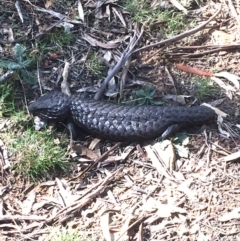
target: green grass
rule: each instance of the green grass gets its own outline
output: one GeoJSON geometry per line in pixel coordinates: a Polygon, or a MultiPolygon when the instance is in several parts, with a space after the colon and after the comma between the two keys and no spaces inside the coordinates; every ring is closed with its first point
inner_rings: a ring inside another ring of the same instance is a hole
{"type": "Polygon", "coordinates": [[[22,175],[34,181],[42,179],[50,178],[60,171],[66,171],[70,164],[67,160],[65,153],[67,145],[67,139],[63,134],[58,142],[61,144],[56,144],[52,131],[47,128],[41,131],[35,131],[33,125],[33,120],[27,116],[27,113],[24,106],[17,106],[17,101],[14,99],[16,95],[14,86],[5,84],[6,85],[0,85],[0,122],[3,122],[7,118],[12,123],[0,131],[1,138],[7,147],[11,157],[11,162],[13,170],[18,174],[22,175]]]}
{"type": "Polygon", "coordinates": [[[196,95],[199,100],[204,99],[204,98],[216,95],[218,92],[219,94],[219,88],[215,86],[212,84],[210,79],[208,78],[199,77],[195,79],[196,83],[197,81],[198,87],[196,95]]]}
{"type": "Polygon", "coordinates": [[[16,94],[15,93],[14,89],[9,85],[5,84],[1,85],[0,86],[0,118],[3,117],[8,117],[15,112],[14,102],[12,98],[12,95],[16,94]]]}
{"type": "Polygon", "coordinates": [[[104,77],[104,67],[100,58],[98,54],[99,53],[94,52],[90,54],[86,62],[86,68],[90,73],[96,77],[100,78],[104,77]]]}
{"type": "Polygon", "coordinates": [[[75,40],[75,36],[71,33],[66,32],[63,28],[54,28],[52,31],[52,32],[47,33],[43,40],[46,44],[51,44],[56,45],[62,47],[69,45],[71,42],[75,40]]]}
{"type": "Polygon", "coordinates": [[[149,28],[150,33],[151,32],[163,30],[165,37],[170,37],[178,34],[189,28],[195,27],[195,22],[190,22],[189,24],[189,19],[186,19],[186,16],[182,13],[177,11],[171,10],[161,10],[160,8],[154,9],[151,8],[151,2],[143,0],[122,0],[118,3],[130,13],[132,21],[141,24],[145,24],[145,29],[149,28]]]}
{"type": "Polygon", "coordinates": [[[69,32],[71,33],[66,32],[63,28],[55,28],[50,31],[50,32],[43,36],[45,37],[41,39],[37,42],[36,50],[32,51],[33,55],[35,58],[35,60],[39,59],[43,59],[45,55],[52,52],[57,53],[57,55],[65,54],[63,53],[66,52],[66,48],[71,45],[71,43],[75,41],[75,37],[73,33],[69,32]]]}
{"type": "Polygon", "coordinates": [[[50,178],[60,170],[65,172],[69,166],[69,162],[66,161],[66,157],[65,154],[66,150],[63,146],[65,145],[59,145],[54,142],[54,138],[52,132],[48,129],[41,131],[36,131],[32,128],[28,128],[25,132],[19,133],[11,137],[11,141],[8,146],[10,150],[14,155],[16,161],[14,167],[14,168],[18,174],[29,177],[32,181],[37,181],[35,180],[49,177],[50,178]]]}
{"type": "Polygon", "coordinates": [[[53,237],[49,240],[52,241],[90,241],[90,239],[81,236],[81,231],[75,230],[73,230],[62,228],[61,232],[60,230],[53,232],[55,233],[53,237]]]}

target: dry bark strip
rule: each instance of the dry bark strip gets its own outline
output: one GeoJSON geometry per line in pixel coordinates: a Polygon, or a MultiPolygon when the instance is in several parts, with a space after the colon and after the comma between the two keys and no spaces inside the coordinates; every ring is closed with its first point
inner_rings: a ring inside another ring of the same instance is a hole
{"type": "Polygon", "coordinates": [[[104,180],[97,184],[98,187],[91,193],[89,193],[85,198],[84,196],[83,200],[78,200],[73,203],[69,206],[65,207],[55,214],[46,220],[46,223],[58,222],[62,223],[73,217],[75,213],[76,213],[95,198],[107,188],[109,183],[113,181],[119,179],[117,178],[121,177],[116,175],[123,169],[123,166],[120,166],[115,172],[105,178],[104,180]]]}

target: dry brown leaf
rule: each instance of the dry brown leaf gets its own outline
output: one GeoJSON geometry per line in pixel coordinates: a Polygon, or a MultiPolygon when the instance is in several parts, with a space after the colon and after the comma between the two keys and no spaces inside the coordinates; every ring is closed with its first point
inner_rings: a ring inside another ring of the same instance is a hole
{"type": "Polygon", "coordinates": [[[218,30],[214,30],[212,33],[212,41],[214,44],[215,45],[222,45],[231,44],[235,42],[236,38],[237,37],[233,34],[230,34],[223,31],[218,30]]]}
{"type": "Polygon", "coordinates": [[[239,219],[240,217],[240,207],[238,207],[232,210],[232,211],[225,214],[220,217],[219,218],[218,220],[222,222],[224,222],[234,219],[239,219]]]}
{"type": "Polygon", "coordinates": [[[222,162],[222,161],[225,162],[232,161],[236,160],[240,158],[240,151],[233,153],[227,156],[220,158],[219,161],[222,162]]]}
{"type": "Polygon", "coordinates": [[[91,141],[91,142],[89,146],[90,151],[91,150],[94,150],[101,141],[101,139],[95,138],[91,141]]]}
{"type": "Polygon", "coordinates": [[[84,23],[84,13],[81,1],[82,0],[78,0],[78,9],[79,17],[84,23]]]}
{"type": "Polygon", "coordinates": [[[109,228],[110,213],[108,212],[104,212],[102,216],[101,214],[100,221],[101,229],[104,237],[106,240],[107,241],[113,241],[109,228]]]}
{"type": "Polygon", "coordinates": [[[158,142],[152,146],[157,150],[159,156],[163,161],[167,167],[170,171],[171,172],[175,169],[175,165],[176,157],[174,149],[174,147],[171,141],[167,140],[165,140],[160,143],[161,142],[158,142]]]}
{"type": "MultiPolygon", "coordinates": [[[[167,178],[171,180],[176,180],[169,169],[169,165],[172,165],[172,160],[167,166],[166,164],[162,159],[162,158],[159,153],[157,149],[153,146],[147,145],[149,146],[145,146],[145,149],[147,153],[147,155],[150,159],[151,160],[153,165],[157,170],[160,175],[164,175],[167,178]]],[[[171,155],[174,155],[170,152],[172,151],[169,151],[169,155],[171,159],[171,155]]],[[[168,160],[170,160],[169,158],[168,156],[168,160]]]]}
{"type": "Polygon", "coordinates": [[[3,33],[8,35],[8,39],[7,37],[8,41],[12,42],[10,41],[14,41],[14,37],[12,28],[10,27],[8,28],[3,28],[2,31],[3,33]]]}
{"type": "Polygon", "coordinates": [[[34,202],[35,202],[36,194],[34,190],[32,191],[28,194],[28,195],[26,200],[24,200],[21,206],[22,210],[22,214],[25,214],[26,215],[30,213],[34,202]]]}
{"type": "Polygon", "coordinates": [[[76,152],[80,155],[86,156],[87,157],[92,160],[94,160],[98,158],[98,157],[95,152],[94,152],[88,148],[84,146],[80,145],[76,145],[74,143],[71,147],[72,150],[76,152]]]}
{"type": "Polygon", "coordinates": [[[47,9],[51,7],[53,4],[55,0],[47,0],[45,4],[45,8],[47,9]]]}
{"type": "Polygon", "coordinates": [[[113,43],[104,43],[99,41],[95,39],[89,35],[85,33],[83,33],[85,34],[81,37],[85,40],[90,44],[93,46],[98,46],[102,48],[108,49],[112,49],[118,47],[119,44],[113,43]]]}
{"type": "Polygon", "coordinates": [[[121,228],[120,234],[118,238],[117,237],[117,241],[122,241],[129,240],[129,237],[127,231],[129,228],[130,224],[134,222],[134,220],[135,220],[133,215],[131,214],[129,214],[129,215],[125,220],[121,228]]]}
{"type": "Polygon", "coordinates": [[[21,9],[20,2],[21,1],[17,0],[15,3],[15,6],[17,10],[19,17],[22,23],[24,23],[24,21],[21,9]]]}
{"type": "Polygon", "coordinates": [[[222,128],[223,124],[223,120],[222,116],[218,115],[217,121],[219,133],[220,132],[224,137],[228,138],[232,135],[230,133],[223,129],[222,128]]]}
{"type": "Polygon", "coordinates": [[[110,51],[106,51],[103,57],[103,59],[107,61],[109,63],[112,58],[112,52],[110,51]]]}
{"type": "Polygon", "coordinates": [[[61,180],[57,178],[56,177],[56,182],[59,189],[59,192],[63,201],[63,207],[66,206],[68,206],[74,201],[72,197],[72,193],[65,189],[64,185],[63,187],[63,182],[65,182],[65,180],[61,180]]]}
{"type": "Polygon", "coordinates": [[[236,92],[236,89],[234,87],[224,83],[222,80],[216,77],[211,77],[212,80],[216,83],[222,88],[226,91],[226,95],[231,99],[232,99],[232,92],[236,92]]]}
{"type": "Polygon", "coordinates": [[[126,23],[123,17],[122,13],[119,8],[113,7],[112,8],[113,12],[116,14],[125,28],[127,27],[126,23]]]}
{"type": "Polygon", "coordinates": [[[182,104],[182,105],[186,105],[186,99],[188,99],[192,97],[193,96],[187,95],[178,95],[168,94],[164,96],[164,99],[169,100],[173,100],[178,102],[182,104]]]}
{"type": "Polygon", "coordinates": [[[179,185],[177,189],[187,195],[188,198],[192,201],[196,201],[197,199],[196,193],[188,187],[193,183],[193,178],[190,178],[186,180],[179,185]]]}
{"type": "Polygon", "coordinates": [[[239,83],[240,77],[238,76],[225,71],[217,73],[214,74],[214,76],[218,77],[222,77],[227,79],[228,80],[233,83],[236,89],[239,90],[240,86],[239,83]]]}
{"type": "Polygon", "coordinates": [[[197,68],[194,68],[181,63],[179,64],[175,64],[175,66],[179,69],[188,73],[196,74],[202,76],[213,76],[213,73],[208,71],[197,68]]]}
{"type": "Polygon", "coordinates": [[[187,9],[178,1],[176,0],[170,0],[170,1],[177,9],[181,11],[185,14],[187,15],[188,13],[187,9]]]}

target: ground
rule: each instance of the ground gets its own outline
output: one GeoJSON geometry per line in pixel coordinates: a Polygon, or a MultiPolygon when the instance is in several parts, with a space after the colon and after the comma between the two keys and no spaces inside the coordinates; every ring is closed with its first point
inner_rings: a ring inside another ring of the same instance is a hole
{"type": "Polygon", "coordinates": [[[98,240],[116,241],[125,240],[240,240],[239,175],[239,77],[239,5],[232,1],[206,2],[202,1],[117,1],[77,1],[57,0],[36,1],[32,0],[16,1],[0,0],[0,157],[1,163],[0,240],[49,240],[53,241],[98,240]],[[165,141],[153,140],[143,143],[117,143],[107,140],[100,140],[90,136],[81,141],[72,142],[63,123],[36,131],[32,115],[28,113],[27,106],[43,93],[58,90],[68,93],[100,98],[121,104],[170,105],[176,100],[187,106],[207,103],[229,115],[220,120],[206,126],[186,130],[165,141]],[[104,88],[102,83],[108,75],[110,80],[104,88]],[[114,66],[121,62],[121,67],[115,71],[114,66]],[[124,53],[129,58],[120,58],[124,53]]]}

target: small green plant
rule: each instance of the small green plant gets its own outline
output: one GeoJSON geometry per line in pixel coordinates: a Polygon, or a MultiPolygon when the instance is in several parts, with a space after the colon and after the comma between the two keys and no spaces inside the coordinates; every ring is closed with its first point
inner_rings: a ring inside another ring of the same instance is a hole
{"type": "Polygon", "coordinates": [[[103,66],[101,60],[96,52],[93,52],[89,57],[86,62],[86,67],[89,72],[95,76],[96,76],[100,78],[104,76],[103,70],[104,72],[103,66]]]}
{"type": "Polygon", "coordinates": [[[23,45],[19,44],[16,44],[14,47],[14,52],[16,60],[17,61],[14,61],[0,60],[0,68],[5,68],[9,70],[13,70],[19,75],[20,79],[32,84],[36,82],[36,80],[34,76],[30,73],[27,70],[28,66],[29,68],[32,62],[32,59],[28,58],[27,57],[26,53],[26,49],[23,45]]]}
{"type": "Polygon", "coordinates": [[[87,239],[83,237],[81,237],[81,231],[65,229],[61,229],[63,230],[59,230],[50,240],[51,241],[87,241],[89,240],[87,237],[87,239]]]}
{"type": "Polygon", "coordinates": [[[153,86],[149,85],[141,89],[136,91],[136,97],[135,99],[124,102],[124,103],[128,103],[132,102],[136,103],[140,105],[162,105],[163,103],[163,102],[155,100],[154,101],[154,96],[156,91],[153,86]]]}
{"type": "Polygon", "coordinates": [[[54,142],[54,138],[50,130],[48,129],[41,131],[36,131],[32,128],[28,128],[27,130],[21,133],[18,133],[11,137],[11,141],[9,143],[10,149],[14,156],[16,161],[16,165],[14,167],[17,173],[28,177],[33,181],[50,176],[58,171],[66,171],[70,164],[66,159],[65,154],[65,149],[62,145],[58,145],[54,142]]]}
{"type": "Polygon", "coordinates": [[[198,78],[197,81],[197,90],[196,95],[200,100],[207,97],[212,96],[218,93],[219,91],[219,89],[211,83],[209,78],[198,78]]]}

